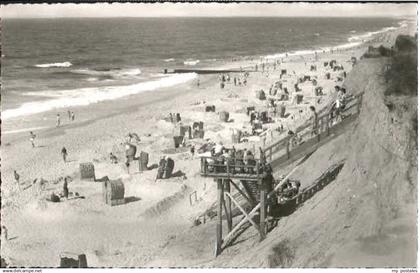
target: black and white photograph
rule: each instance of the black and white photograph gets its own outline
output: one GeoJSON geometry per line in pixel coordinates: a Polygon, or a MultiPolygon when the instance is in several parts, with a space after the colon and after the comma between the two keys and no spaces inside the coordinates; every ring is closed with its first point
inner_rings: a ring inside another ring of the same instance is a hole
{"type": "Polygon", "coordinates": [[[304,269],[313,268],[362,269],[373,268],[417,271],[418,248],[418,77],[417,2],[165,2],[13,3],[0,5],[1,59],[1,242],[1,268],[74,268],[112,268],[127,271],[148,268],[194,268],[229,269],[269,268],[304,269]]]}

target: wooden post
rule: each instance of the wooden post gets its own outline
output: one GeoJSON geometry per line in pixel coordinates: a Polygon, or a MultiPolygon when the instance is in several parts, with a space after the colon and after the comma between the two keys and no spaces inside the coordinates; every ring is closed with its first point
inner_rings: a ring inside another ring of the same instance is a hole
{"type": "Polygon", "coordinates": [[[260,211],[260,239],[261,241],[265,239],[266,231],[266,200],[267,196],[266,192],[266,188],[265,184],[263,180],[260,180],[260,204],[261,202],[260,211]]]}
{"type": "Polygon", "coordinates": [[[317,136],[317,141],[320,142],[321,138],[321,131],[323,124],[323,119],[321,119],[320,121],[319,119],[316,130],[317,136]]]}
{"type": "Polygon", "coordinates": [[[228,159],[226,162],[227,167],[226,168],[226,169],[228,177],[230,176],[230,171],[229,164],[230,166],[229,161],[228,159]]]}
{"type": "Polygon", "coordinates": [[[330,136],[330,116],[328,115],[327,114],[326,119],[327,123],[326,121],[327,130],[327,136],[330,136]]]}
{"type": "MultiPolygon", "coordinates": [[[[231,200],[230,198],[226,198],[225,202],[226,202],[226,216],[228,228],[229,233],[232,229],[232,209],[231,200]]],[[[231,190],[230,184],[230,180],[229,179],[225,179],[227,180],[224,180],[224,190],[228,193],[230,194],[231,190]]]]}
{"type": "Polygon", "coordinates": [[[259,159],[256,164],[256,173],[258,178],[260,175],[259,171],[260,169],[260,165],[261,159],[259,159]]]}
{"type": "Polygon", "coordinates": [[[215,256],[217,256],[221,253],[222,247],[222,209],[224,200],[223,187],[223,180],[221,179],[217,179],[218,199],[218,209],[217,213],[218,217],[216,235],[216,245],[215,256]]]}
{"type": "Polygon", "coordinates": [[[202,168],[202,172],[205,176],[207,173],[207,162],[206,158],[201,158],[202,167],[203,169],[202,168]]]}
{"type": "Polygon", "coordinates": [[[362,96],[359,96],[357,100],[357,114],[360,114],[360,110],[362,101],[362,96]]]}

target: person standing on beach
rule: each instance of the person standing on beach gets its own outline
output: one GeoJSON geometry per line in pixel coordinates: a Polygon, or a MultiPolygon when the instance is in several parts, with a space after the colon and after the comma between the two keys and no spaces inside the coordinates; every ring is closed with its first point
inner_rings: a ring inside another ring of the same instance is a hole
{"type": "Polygon", "coordinates": [[[71,120],[74,121],[75,120],[75,116],[74,112],[71,112],[71,120]]]}
{"type": "Polygon", "coordinates": [[[64,178],[63,191],[63,196],[67,199],[69,194],[68,185],[67,177],[64,178]]]}
{"type": "Polygon", "coordinates": [[[6,242],[8,239],[8,231],[5,225],[2,225],[1,228],[1,238],[5,240],[6,242]]]}
{"type": "Polygon", "coordinates": [[[16,172],[18,171],[14,170],[14,175],[15,181],[17,184],[20,190],[20,184],[19,179],[20,181],[20,175],[16,172]]]}
{"type": "Polygon", "coordinates": [[[68,114],[68,118],[70,122],[71,119],[71,111],[69,110],[67,112],[68,114]]]}
{"type": "Polygon", "coordinates": [[[60,114],[57,114],[56,121],[56,127],[59,127],[61,122],[60,114]]]}
{"type": "Polygon", "coordinates": [[[191,146],[190,150],[192,158],[194,157],[195,151],[195,146],[191,146]]]}
{"type": "Polygon", "coordinates": [[[63,160],[66,164],[67,154],[68,156],[66,148],[64,146],[61,151],[61,152],[63,158],[63,160]]]}
{"type": "Polygon", "coordinates": [[[30,133],[30,141],[32,145],[33,148],[35,148],[35,145],[34,140],[36,136],[31,130],[30,133]]]}

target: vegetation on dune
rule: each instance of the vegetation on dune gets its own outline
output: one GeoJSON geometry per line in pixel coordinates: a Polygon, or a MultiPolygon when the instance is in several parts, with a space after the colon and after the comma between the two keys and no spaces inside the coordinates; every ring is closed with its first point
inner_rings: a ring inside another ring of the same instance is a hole
{"type": "Polygon", "coordinates": [[[417,41],[414,37],[403,35],[399,35],[396,40],[394,51],[391,58],[391,63],[389,68],[384,75],[385,79],[388,84],[385,95],[404,95],[417,96],[417,85],[418,87],[417,78],[417,41]]]}

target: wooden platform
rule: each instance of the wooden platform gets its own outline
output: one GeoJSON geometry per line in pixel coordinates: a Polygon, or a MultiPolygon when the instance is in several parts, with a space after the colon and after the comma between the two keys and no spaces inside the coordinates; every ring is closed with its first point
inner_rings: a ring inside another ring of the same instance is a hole
{"type": "MultiPolygon", "coordinates": [[[[217,197],[217,217],[215,254],[216,256],[236,238],[236,234],[245,223],[249,223],[260,233],[260,240],[264,240],[267,232],[267,213],[268,201],[277,196],[277,192],[281,186],[301,165],[300,163],[285,175],[273,189],[267,187],[262,170],[266,168],[267,160],[272,168],[278,168],[309,155],[320,146],[330,141],[338,135],[345,131],[345,127],[358,117],[362,103],[363,92],[351,98],[347,103],[346,108],[339,113],[345,118],[339,120],[331,119],[329,111],[319,116],[317,127],[313,130],[313,125],[309,122],[297,129],[295,133],[299,138],[287,136],[280,139],[263,150],[264,158],[255,160],[256,165],[244,165],[237,161],[242,159],[231,158],[226,160],[215,157],[202,157],[200,174],[204,177],[213,178],[217,185],[218,192],[217,197]],[[237,224],[233,226],[232,211],[232,205],[239,209],[243,216],[237,224]],[[227,234],[223,237],[222,222],[223,209],[225,213],[227,223],[227,234]],[[245,209],[239,197],[243,198],[251,209],[245,209]],[[231,193],[231,186],[237,190],[238,194],[231,193]],[[245,170],[252,170],[257,173],[246,173],[245,170]],[[254,221],[258,212],[259,221],[254,221]]],[[[331,168],[312,185],[306,188],[296,196],[282,204],[283,210],[289,205],[297,206],[308,199],[316,192],[334,180],[344,164],[340,163],[331,168]]]]}

